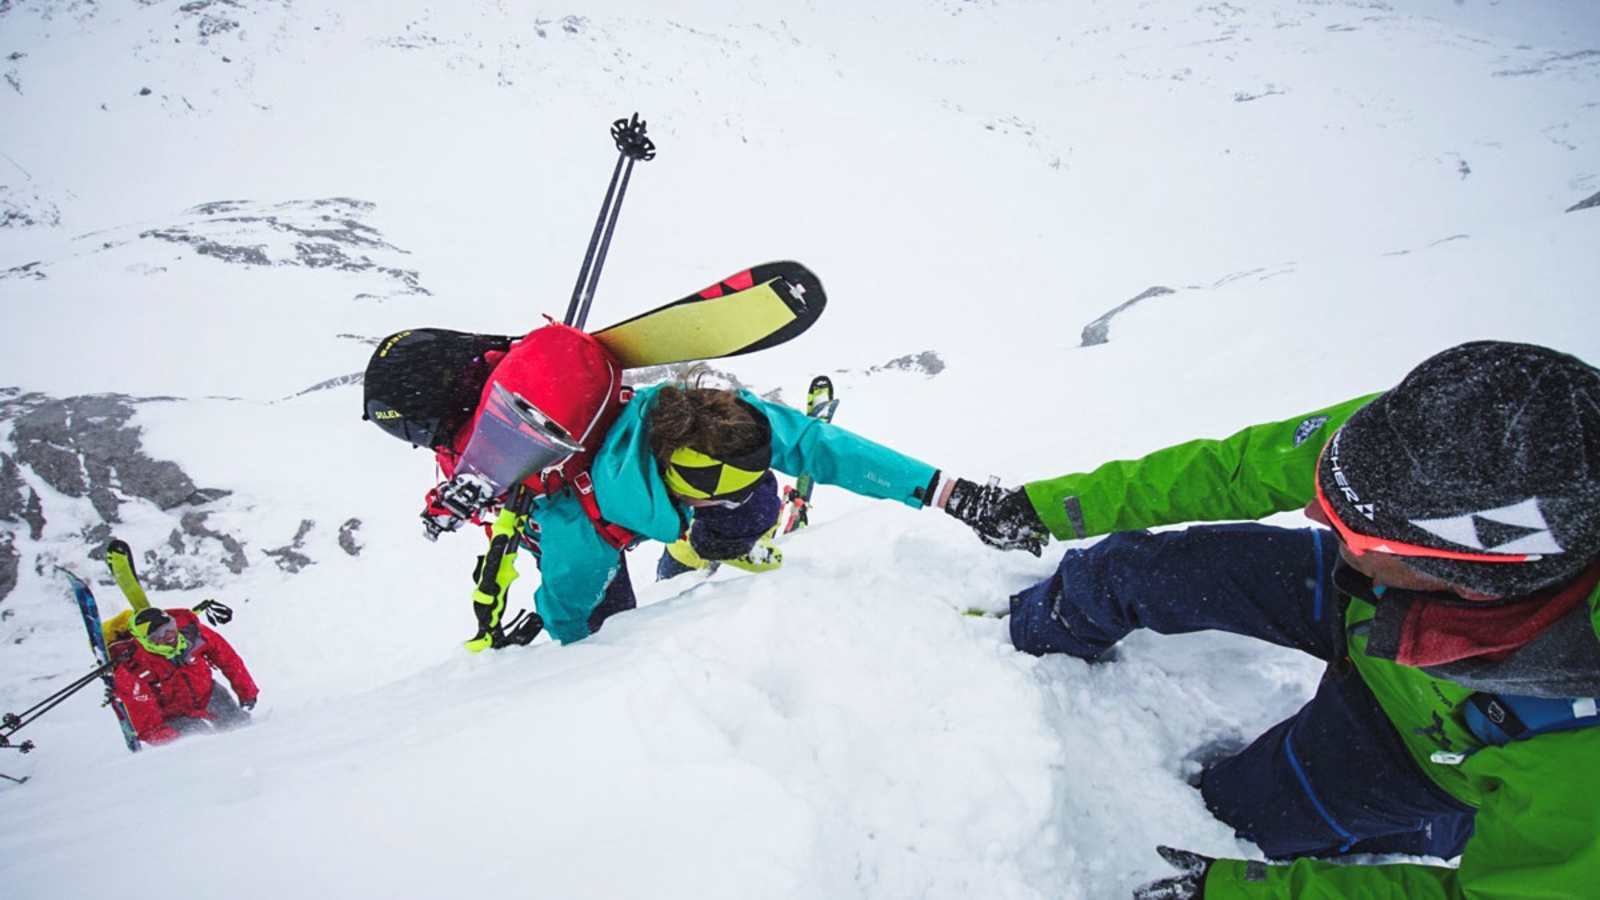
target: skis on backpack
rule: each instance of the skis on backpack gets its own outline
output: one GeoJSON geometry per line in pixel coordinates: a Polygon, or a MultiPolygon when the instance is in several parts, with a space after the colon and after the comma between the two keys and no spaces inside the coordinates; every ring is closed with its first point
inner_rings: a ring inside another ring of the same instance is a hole
{"type": "Polygon", "coordinates": [[[130,604],[132,610],[136,613],[149,607],[150,603],[139,581],[130,546],[120,539],[113,539],[107,547],[106,558],[114,579],[130,604]]]}
{"type": "MultiPolygon", "coordinates": [[[[792,509],[781,532],[787,534],[807,525],[810,502],[814,487],[814,481],[808,473],[802,473],[794,486],[785,488],[785,506],[792,509]]],[[[807,416],[826,422],[832,421],[839,402],[834,395],[834,388],[830,378],[820,374],[813,379],[808,389],[806,411],[807,416]]]]}
{"type": "MultiPolygon", "coordinates": [[[[102,623],[102,633],[108,641],[116,631],[126,632],[127,622],[135,614],[149,608],[151,604],[138,576],[131,548],[125,541],[113,538],[106,548],[106,560],[112,576],[128,601],[131,609],[115,617],[108,623],[102,623]]],[[[231,607],[215,599],[207,598],[192,607],[192,611],[204,615],[208,623],[214,627],[224,625],[232,620],[233,614],[231,607]]]]}
{"type": "MultiPolygon", "coordinates": [[[[70,583],[86,629],[91,647],[98,663],[103,667],[107,666],[110,660],[96,601],[91,589],[84,581],[65,568],[59,568],[70,583]]],[[[130,752],[137,752],[141,745],[124,706],[119,698],[111,695],[107,705],[111,706],[117,718],[125,742],[130,752]]],[[[114,688],[114,679],[109,669],[100,676],[109,693],[114,688]]]]}
{"type": "Polygon", "coordinates": [[[821,316],[827,301],[819,280],[809,269],[797,262],[781,261],[758,265],[729,276],[703,290],[592,333],[627,369],[741,355],[776,346],[802,334],[821,316]]]}

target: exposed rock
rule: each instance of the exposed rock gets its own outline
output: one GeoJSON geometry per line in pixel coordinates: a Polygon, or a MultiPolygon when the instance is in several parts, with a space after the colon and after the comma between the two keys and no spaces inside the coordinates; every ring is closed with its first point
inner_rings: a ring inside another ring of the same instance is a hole
{"type": "Polygon", "coordinates": [[[363,524],[360,518],[351,518],[343,523],[340,527],[338,539],[339,546],[349,555],[353,557],[359,556],[364,547],[358,538],[358,533],[363,524]]]}
{"type": "MultiPolygon", "coordinates": [[[[51,487],[69,497],[84,497],[88,489],[81,461],[75,453],[42,441],[31,441],[25,444],[19,439],[16,459],[28,466],[51,487]]],[[[20,439],[21,427],[18,431],[20,439]]]]}
{"type": "Polygon", "coordinates": [[[1234,102],[1239,103],[1251,102],[1266,97],[1285,94],[1286,92],[1269,83],[1264,90],[1257,92],[1237,91],[1233,96],[1234,102]]]}
{"type": "Polygon", "coordinates": [[[166,553],[148,550],[144,553],[144,564],[141,568],[141,580],[148,590],[190,590],[209,584],[216,574],[214,567],[219,565],[236,576],[249,567],[243,544],[230,535],[209,528],[206,523],[210,513],[191,511],[182,516],[179,527],[171,532],[165,545],[166,553]]]}
{"type": "Polygon", "coordinates": [[[0,521],[26,523],[29,527],[31,539],[37,540],[41,537],[45,520],[39,495],[22,480],[20,468],[11,456],[0,452],[0,521]]]}
{"type": "Polygon", "coordinates": [[[406,255],[405,251],[385,241],[380,231],[360,220],[376,207],[368,202],[342,197],[268,204],[242,200],[215,201],[190,208],[186,214],[197,218],[165,227],[140,231],[137,237],[185,245],[202,255],[232,263],[254,266],[292,266],[376,274],[399,283],[404,294],[431,295],[421,284],[419,272],[376,261],[370,254],[383,253],[406,255]]]}
{"type": "Polygon", "coordinates": [[[1088,347],[1107,343],[1109,338],[1109,324],[1116,315],[1149,298],[1176,293],[1171,288],[1160,286],[1152,286],[1133,298],[1117,306],[1090,323],[1082,330],[1080,347],[1088,347]]]}
{"type": "Polygon", "coordinates": [[[1600,207],[1600,191],[1584,200],[1567,209],[1566,212],[1573,212],[1598,207],[1600,207]]]}
{"type": "Polygon", "coordinates": [[[143,453],[139,428],[128,425],[138,401],[122,395],[94,395],[42,402],[17,417],[13,435],[17,459],[53,488],[70,497],[88,497],[104,522],[119,522],[120,496],[148,499],[164,510],[215,498],[216,492],[202,493],[176,463],[152,459],[143,453]]]}
{"type": "Polygon", "coordinates": [[[196,490],[186,502],[186,505],[199,506],[230,496],[233,492],[225,489],[207,488],[202,488],[196,490]]]}
{"type": "Polygon", "coordinates": [[[315,392],[355,384],[360,384],[364,382],[364,372],[359,372],[338,376],[322,381],[298,392],[294,396],[301,396],[315,392]]]}
{"type": "Polygon", "coordinates": [[[202,204],[190,208],[188,212],[197,214],[214,215],[219,213],[230,212],[247,207],[251,201],[243,200],[231,200],[227,201],[215,201],[202,204]]]}
{"type": "Polygon", "coordinates": [[[95,523],[84,526],[80,532],[81,538],[85,546],[90,547],[89,554],[90,559],[103,560],[105,547],[113,537],[113,530],[110,525],[103,523],[95,523]]]}
{"type": "MultiPolygon", "coordinates": [[[[120,395],[90,395],[58,399],[13,388],[0,388],[0,421],[10,421],[14,452],[0,453],[0,521],[26,523],[32,540],[41,539],[46,521],[42,498],[29,483],[34,477],[68,497],[88,499],[96,514],[77,527],[79,540],[91,559],[102,559],[123,503],[138,497],[168,511],[207,505],[231,494],[227,490],[198,488],[176,462],[154,459],[143,452],[141,430],[130,423],[140,403],[171,400],[167,398],[136,399],[120,395]]],[[[249,565],[242,543],[233,536],[207,527],[207,511],[185,511],[165,546],[145,552],[144,581],[151,590],[194,589],[222,578],[224,569],[238,575],[249,565]]],[[[11,551],[20,566],[27,548],[15,546],[15,532],[8,530],[11,551]]],[[[33,568],[47,567],[49,553],[29,554],[33,568]]]]}
{"type": "MultiPolygon", "coordinates": [[[[302,520],[291,544],[286,546],[263,551],[266,555],[273,558],[279,568],[292,574],[297,573],[307,566],[314,564],[312,559],[300,552],[303,547],[305,538],[315,526],[314,520],[302,520]]],[[[341,541],[344,534],[341,528],[341,541]]]]}
{"type": "MultiPolygon", "coordinates": [[[[16,266],[0,272],[0,280],[15,279],[46,280],[47,276],[42,269],[43,261],[35,261],[20,266],[16,266]]],[[[9,223],[5,221],[7,213],[4,209],[0,207],[0,227],[6,227],[9,223]]]]}
{"type": "Polygon", "coordinates": [[[229,554],[224,563],[231,573],[240,574],[249,566],[242,544],[228,534],[211,530],[204,525],[210,513],[200,512],[190,512],[183,515],[182,526],[185,533],[202,538],[217,540],[229,554]]]}
{"type": "MultiPolygon", "coordinates": [[[[61,221],[59,208],[30,187],[0,184],[0,228],[22,228],[40,226],[59,226],[61,221]]],[[[20,92],[20,86],[13,82],[12,86],[20,92]]]]}
{"type": "Polygon", "coordinates": [[[899,357],[880,365],[869,367],[867,374],[883,371],[904,371],[917,372],[931,376],[937,375],[945,369],[946,365],[936,351],[930,350],[899,357]]]}
{"type": "Polygon", "coordinates": [[[17,584],[20,556],[14,545],[14,534],[9,531],[0,531],[0,602],[4,601],[17,584]]]}
{"type": "Polygon", "coordinates": [[[176,229],[152,229],[140,233],[139,238],[156,239],[189,245],[198,253],[228,262],[248,265],[271,266],[272,261],[260,244],[244,246],[224,244],[176,229]]]}

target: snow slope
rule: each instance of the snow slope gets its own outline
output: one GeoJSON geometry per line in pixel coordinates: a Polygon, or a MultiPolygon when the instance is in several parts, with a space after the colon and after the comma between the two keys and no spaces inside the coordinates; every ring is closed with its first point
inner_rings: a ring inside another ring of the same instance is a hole
{"type": "MultiPolygon", "coordinates": [[[[949,518],[819,489],[813,527],[788,539],[782,571],[652,584],[655,544],[630,557],[643,606],[584,643],[466,655],[473,537],[423,542],[414,519],[432,464],[359,421],[359,387],[336,381],[363,368],[373,338],[416,323],[511,332],[562,312],[612,160],[605,124],[638,108],[662,151],[636,172],[593,316],[620,320],[761,259],[797,258],[819,271],[830,293],[829,314],[800,341],[724,367],[745,382],[796,401],[813,373],[834,375],[843,425],[969,477],[1038,478],[1296,413],[1390,384],[1428,353],[1471,338],[1527,339],[1600,360],[1593,308],[1600,211],[1563,212],[1600,190],[1600,12],[1587,2],[1156,2],[588,3],[580,10],[531,3],[7,2],[0,16],[0,384],[51,399],[108,392],[173,400],[133,403],[142,451],[228,496],[162,509],[115,478],[120,535],[192,586],[156,595],[165,606],[221,596],[239,612],[226,631],[264,687],[254,728],[127,756],[106,711],[80,696],[25,731],[40,750],[0,761],[28,785],[0,787],[0,880],[10,897],[79,898],[126,888],[120,855],[84,862],[117,829],[149,872],[183,873],[188,896],[428,896],[476,891],[535,897],[1114,897],[1163,872],[1154,844],[1249,855],[1182,780],[1196,746],[1255,734],[1303,703],[1319,672],[1313,660],[1223,636],[1133,637],[1109,666],[1013,653],[1001,622],[957,612],[998,608],[1054,562],[987,550],[949,518]],[[1106,344],[1079,348],[1086,324],[1151,287],[1168,288],[1112,317],[1106,344]],[[930,349],[946,364],[937,374],[873,367],[930,349]],[[247,565],[232,572],[222,542],[201,532],[233,536],[247,565]]],[[[19,562],[16,587],[0,599],[0,709],[22,709],[88,667],[81,630],[52,564],[99,575],[102,510],[22,465],[47,521],[0,523],[19,562]]],[[[22,413],[0,415],[0,449],[16,457],[22,413]]]]}

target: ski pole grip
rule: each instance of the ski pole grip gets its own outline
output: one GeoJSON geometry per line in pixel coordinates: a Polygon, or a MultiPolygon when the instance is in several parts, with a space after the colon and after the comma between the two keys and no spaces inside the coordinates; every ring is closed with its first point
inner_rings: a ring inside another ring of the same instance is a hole
{"type": "Polygon", "coordinates": [[[612,123],[611,136],[619,152],[628,158],[641,161],[647,161],[655,158],[656,148],[651,139],[646,135],[647,123],[635,112],[630,119],[619,118],[612,123]]]}

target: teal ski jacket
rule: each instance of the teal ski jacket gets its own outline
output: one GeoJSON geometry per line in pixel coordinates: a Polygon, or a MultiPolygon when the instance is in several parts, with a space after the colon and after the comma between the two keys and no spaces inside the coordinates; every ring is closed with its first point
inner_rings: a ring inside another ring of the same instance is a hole
{"type": "MultiPolygon", "coordinates": [[[[738,397],[765,415],[771,426],[772,468],[794,477],[806,472],[819,483],[839,486],[866,497],[895,500],[920,509],[936,468],[781,404],[768,402],[745,390],[738,397]]],[[[540,498],[530,514],[539,531],[541,583],[535,593],[535,607],[553,637],[566,644],[589,636],[588,619],[624,559],[600,536],[569,487],[550,497],[540,498]]],[[[647,416],[660,386],[638,390],[613,425],[589,470],[602,517],[643,537],[667,543],[677,540],[687,525],[686,513],[666,487],[648,441],[647,416]]]]}
{"type": "MultiPolygon", "coordinates": [[[[1203,889],[1206,900],[1314,900],[1385,898],[1397,900],[1544,900],[1600,896],[1600,781],[1593,772],[1600,755],[1600,727],[1544,734],[1498,746],[1485,745],[1466,727],[1463,709],[1472,689],[1369,653],[1365,625],[1375,614],[1374,604],[1346,596],[1348,654],[1423,772],[1448,793],[1476,809],[1475,831],[1455,868],[1414,864],[1350,865],[1307,859],[1280,866],[1247,865],[1241,860],[1219,860],[1210,870],[1203,889]]],[[[1304,508],[1313,498],[1317,460],[1327,439],[1374,394],[1281,422],[1249,427],[1223,440],[1198,440],[1161,450],[1136,460],[1109,463],[1093,471],[1030,483],[1025,488],[1037,512],[1056,537],[1068,539],[1196,521],[1247,520],[1304,508]]],[[[1600,591],[1588,597],[1588,618],[1600,642],[1600,591]]]]}

